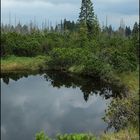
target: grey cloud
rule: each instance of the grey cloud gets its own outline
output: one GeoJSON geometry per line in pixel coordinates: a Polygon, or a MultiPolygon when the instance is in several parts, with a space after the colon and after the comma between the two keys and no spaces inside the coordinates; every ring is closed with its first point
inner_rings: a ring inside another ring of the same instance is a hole
{"type": "MultiPolygon", "coordinates": [[[[25,23],[29,22],[29,21],[34,19],[35,16],[40,25],[43,20],[48,19],[54,23],[58,22],[62,19],[66,18],[70,20],[74,20],[76,21],[79,15],[80,10],[81,0],[2,0],[2,2],[6,4],[3,6],[2,4],[2,21],[7,22],[8,22],[8,14],[9,10],[13,16],[13,22],[14,20],[14,15],[16,15],[18,19],[19,19],[25,23]],[[11,1],[12,4],[7,4],[11,1]]],[[[105,22],[105,19],[106,15],[109,16],[116,18],[117,19],[110,19],[110,24],[114,25],[115,26],[119,25],[120,19],[123,18],[127,18],[127,20],[129,15],[132,19],[132,15],[133,17],[133,22],[138,21],[138,18],[134,18],[135,17],[139,17],[139,1],[137,0],[92,0],[92,1],[94,5],[95,12],[97,15],[100,21],[100,23],[105,22]]],[[[131,19],[129,19],[127,24],[131,27],[133,23],[132,23],[131,19]]]]}
{"type": "Polygon", "coordinates": [[[10,1],[23,2],[41,2],[39,1],[47,3],[59,4],[63,4],[67,3],[72,4],[76,4],[80,2],[79,0],[8,0],[10,1]]]}
{"type": "Polygon", "coordinates": [[[115,2],[111,2],[111,0],[110,1],[109,3],[109,0],[108,1],[104,1],[104,2],[101,0],[98,2],[99,1],[94,1],[95,3],[95,9],[96,7],[97,11],[100,11],[97,9],[101,8],[100,9],[104,14],[104,12],[113,13],[111,14],[116,13],[120,13],[124,15],[129,15],[127,14],[132,15],[138,15],[139,13],[139,8],[138,4],[139,6],[139,1],[137,0],[127,0],[115,2]]]}

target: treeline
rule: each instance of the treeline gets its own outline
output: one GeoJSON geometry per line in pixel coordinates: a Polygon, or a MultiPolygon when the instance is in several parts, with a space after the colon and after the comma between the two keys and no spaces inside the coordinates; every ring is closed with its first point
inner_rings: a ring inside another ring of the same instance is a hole
{"type": "Polygon", "coordinates": [[[120,72],[127,71],[133,71],[137,68],[139,57],[139,30],[138,25],[136,22],[130,35],[127,37],[112,33],[111,35],[104,31],[100,31],[100,33],[95,37],[89,40],[85,35],[85,31],[72,31],[66,32],[62,34],[55,32],[34,32],[30,34],[25,34],[14,32],[1,33],[1,57],[5,57],[9,55],[21,56],[32,57],[39,55],[44,55],[49,58],[47,64],[50,68],[55,69],[62,69],[80,72],[83,73],[87,73],[92,75],[94,74],[105,75],[106,70],[109,74],[112,69],[116,70],[120,72]]]}
{"type": "MultiPolygon", "coordinates": [[[[69,43],[74,42],[80,41],[81,34],[78,32],[80,27],[79,24],[74,22],[75,21],[70,21],[64,20],[64,23],[58,24],[55,28],[55,29],[48,30],[50,29],[39,30],[38,28],[38,30],[34,27],[28,27],[27,25],[23,25],[23,26],[19,24],[15,27],[11,26],[9,32],[8,29],[9,27],[6,25],[1,27],[1,56],[10,55],[12,54],[20,56],[33,56],[38,55],[44,53],[50,49],[50,48],[55,47],[65,46],[66,47],[70,45],[69,43]]],[[[138,48],[139,26],[137,22],[134,25],[132,31],[129,26],[128,28],[126,25],[126,28],[119,27],[119,29],[115,31],[113,30],[111,25],[108,27],[103,27],[103,29],[100,28],[100,32],[98,36],[95,37],[98,38],[102,37],[103,38],[108,37],[113,39],[114,38],[121,38],[126,41],[129,40],[133,41],[134,44],[137,49],[136,49],[138,52],[138,48]]],[[[85,40],[81,38],[81,42],[85,40]]],[[[70,44],[73,45],[75,44],[70,44]]]]}
{"type": "Polygon", "coordinates": [[[15,25],[5,24],[1,24],[1,31],[2,33],[15,32],[22,34],[31,34],[35,32],[52,32],[63,33],[67,31],[76,31],[78,28],[78,22],[71,21],[66,19],[62,20],[61,21],[61,22],[57,24],[57,22],[55,26],[52,26],[52,24],[50,21],[49,26],[46,22],[41,24],[43,25],[41,26],[39,26],[34,23],[31,21],[28,25],[26,24],[22,25],[19,21],[19,23],[15,25]]]}
{"type": "Polygon", "coordinates": [[[82,1],[81,10],[78,21],[77,22],[65,20],[63,21],[54,28],[52,27],[48,29],[46,27],[42,30],[37,28],[32,25],[28,26],[19,24],[15,27],[9,27],[2,25],[1,30],[1,56],[4,57],[10,55],[31,57],[39,55],[44,55],[48,57],[46,61],[46,65],[48,65],[50,69],[56,69],[75,72],[80,73],[85,73],[89,75],[96,75],[110,77],[110,74],[116,71],[120,72],[127,71],[133,71],[137,69],[139,57],[139,24],[136,22],[133,27],[133,30],[121,23],[118,30],[114,31],[111,25],[101,28],[97,17],[94,12],[92,2],[89,0],[87,4],[85,1],[82,1]]]}
{"type": "MultiPolygon", "coordinates": [[[[55,26],[50,25],[48,26],[44,24],[40,27],[36,25],[32,22],[31,21],[29,25],[24,24],[23,26],[20,22],[16,25],[5,24],[1,24],[1,32],[2,34],[11,33],[16,33],[14,32],[21,34],[32,34],[38,32],[43,34],[47,32],[50,33],[60,33],[62,34],[66,32],[75,32],[79,30],[79,22],[72,21],[65,19],[63,21],[62,19],[60,23],[55,25],[55,26]]],[[[130,26],[125,26],[125,25],[120,23],[120,25],[118,29],[113,29],[112,25],[106,26],[103,25],[99,30],[103,33],[110,36],[116,35],[120,36],[119,35],[126,37],[130,37],[133,33],[134,29],[131,29],[130,26]]],[[[138,30],[139,26],[137,22],[135,24],[135,29],[138,30]]]]}

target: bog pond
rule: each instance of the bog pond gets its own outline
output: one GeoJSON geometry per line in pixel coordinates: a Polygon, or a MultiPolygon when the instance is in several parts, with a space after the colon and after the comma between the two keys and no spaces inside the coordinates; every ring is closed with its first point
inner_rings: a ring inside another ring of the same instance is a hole
{"type": "Polygon", "coordinates": [[[46,72],[41,74],[35,73],[22,73],[2,74],[1,77],[1,140],[35,140],[35,134],[43,130],[51,137],[59,133],[63,134],[68,133],[81,133],[90,132],[94,134],[98,135],[102,133],[106,130],[107,124],[103,121],[102,117],[104,117],[107,107],[112,99],[119,95],[118,89],[114,86],[103,82],[96,78],[76,76],[70,74],[57,72],[46,72]]]}

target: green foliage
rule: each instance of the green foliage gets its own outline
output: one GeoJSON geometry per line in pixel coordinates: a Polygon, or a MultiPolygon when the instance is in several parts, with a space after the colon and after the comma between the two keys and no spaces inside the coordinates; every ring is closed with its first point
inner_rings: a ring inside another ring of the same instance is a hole
{"type": "Polygon", "coordinates": [[[136,55],[132,50],[132,42],[129,40],[125,40],[121,38],[116,37],[112,37],[114,38],[111,38],[105,42],[105,40],[104,39],[99,42],[100,45],[102,46],[104,43],[104,48],[100,50],[99,57],[105,61],[106,62],[110,64],[115,71],[120,72],[128,71],[132,71],[136,70],[137,66],[137,60],[136,55]]]}
{"type": "Polygon", "coordinates": [[[12,33],[8,32],[10,33],[2,34],[1,36],[2,40],[1,53],[2,56],[8,55],[25,56],[30,57],[39,55],[48,53],[52,48],[53,47],[62,47],[64,43],[63,41],[63,37],[60,35],[53,33],[55,34],[44,34],[46,35],[39,33],[29,34],[23,35],[25,34],[21,34],[14,32],[12,33]]]}
{"type": "Polygon", "coordinates": [[[50,69],[57,69],[64,70],[76,73],[80,73],[86,75],[94,76],[95,75],[100,77],[104,79],[104,78],[108,79],[112,74],[111,66],[110,65],[106,63],[102,60],[96,55],[89,50],[91,49],[81,48],[56,48],[52,50],[49,55],[50,55],[50,59],[49,59],[48,63],[47,63],[50,69]]]}
{"type": "Polygon", "coordinates": [[[83,53],[83,50],[80,48],[54,48],[50,53],[50,61],[48,63],[49,67],[52,68],[62,68],[67,69],[71,66],[73,65],[77,65],[80,64],[81,60],[81,57],[83,53]]]}
{"type": "Polygon", "coordinates": [[[47,134],[46,136],[44,132],[37,133],[36,138],[36,140],[123,140],[128,139],[128,138],[133,140],[137,140],[139,139],[138,130],[136,128],[130,127],[128,129],[120,130],[119,132],[115,133],[111,132],[113,133],[108,133],[100,135],[102,136],[96,137],[91,134],[66,134],[62,135],[60,134],[55,137],[57,138],[50,139],[52,138],[48,138],[47,134]]]}
{"type": "MultiPolygon", "coordinates": [[[[137,24],[134,26],[132,38],[127,38],[121,37],[116,35],[108,37],[108,35],[101,34],[97,37],[93,39],[88,39],[88,27],[85,21],[81,22],[79,32],[66,32],[62,33],[52,32],[34,32],[30,34],[23,34],[12,32],[2,33],[1,38],[1,56],[13,55],[23,57],[23,56],[32,57],[40,55],[47,55],[47,61],[45,65],[48,65],[50,69],[58,69],[70,71],[93,76],[93,75],[97,75],[102,78],[106,78],[111,77],[117,72],[135,71],[137,67],[138,63],[138,54],[137,50],[139,49],[139,41],[138,37],[139,33],[137,30],[138,26],[137,24]]],[[[66,20],[65,22],[66,26],[68,23],[66,20]]]]}
{"type": "Polygon", "coordinates": [[[118,131],[125,128],[126,128],[130,125],[138,128],[139,126],[138,121],[139,123],[139,98],[134,94],[130,94],[129,97],[125,98],[122,99],[122,100],[118,98],[111,101],[110,105],[109,106],[105,116],[107,116],[103,119],[109,124],[108,127],[109,128],[113,128],[111,127],[116,128],[114,129],[118,131]]]}
{"type": "MultiPolygon", "coordinates": [[[[64,135],[58,134],[55,139],[56,140],[96,140],[96,139],[93,135],[89,134],[66,134],[64,135]]],[[[36,140],[53,140],[50,138],[46,135],[45,134],[42,130],[41,132],[36,134],[36,140]]]]}
{"type": "Polygon", "coordinates": [[[16,33],[6,33],[8,34],[3,34],[1,35],[6,37],[5,40],[3,51],[3,55],[9,55],[11,54],[19,56],[36,56],[36,55],[41,53],[41,48],[39,46],[40,42],[39,42],[41,38],[35,36],[29,35],[23,35],[16,33]]]}
{"type": "Polygon", "coordinates": [[[36,134],[36,140],[52,140],[46,135],[45,134],[42,130],[42,132],[36,134]]]}
{"type": "Polygon", "coordinates": [[[66,134],[64,135],[59,135],[57,136],[57,140],[96,140],[96,139],[93,135],[89,134],[68,134],[70,135],[66,134]]]}
{"type": "Polygon", "coordinates": [[[132,32],[132,41],[133,45],[132,48],[133,46],[132,50],[137,56],[138,62],[139,60],[140,54],[139,53],[140,49],[138,48],[140,47],[139,42],[139,26],[137,22],[134,24],[134,26],[132,32]]]}
{"type": "Polygon", "coordinates": [[[85,22],[84,22],[80,24],[79,37],[80,46],[82,47],[86,47],[88,44],[88,31],[87,26],[85,22]]]}
{"type": "Polygon", "coordinates": [[[135,56],[131,53],[120,52],[119,50],[116,50],[111,53],[111,57],[109,58],[110,60],[110,64],[113,65],[113,68],[118,71],[121,72],[126,71],[130,71],[128,70],[132,71],[136,70],[137,66],[136,60],[135,56]]]}
{"type": "MultiPolygon", "coordinates": [[[[129,38],[121,38],[117,36],[109,38],[101,34],[100,37],[95,39],[89,40],[86,33],[87,31],[87,27],[84,23],[80,28],[80,32],[70,33],[66,34],[50,33],[40,34],[42,33],[27,34],[25,35],[17,33],[10,33],[2,34],[2,38],[1,53],[2,56],[12,55],[21,56],[26,56],[30,57],[40,55],[47,55],[46,65],[51,69],[57,69],[69,71],[93,76],[93,75],[97,75],[102,78],[105,79],[112,77],[114,72],[121,72],[132,71],[136,70],[138,63],[137,57],[136,50],[133,43],[134,39],[130,40],[129,38]]],[[[43,68],[47,66],[41,66],[43,68]]]]}

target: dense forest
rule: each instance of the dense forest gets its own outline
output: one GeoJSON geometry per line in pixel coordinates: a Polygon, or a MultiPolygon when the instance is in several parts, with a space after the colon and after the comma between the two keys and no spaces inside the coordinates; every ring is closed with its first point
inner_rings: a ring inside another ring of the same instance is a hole
{"type": "Polygon", "coordinates": [[[53,28],[50,30],[47,29],[41,30],[34,28],[29,28],[25,25],[18,24],[16,27],[10,26],[8,30],[6,25],[1,27],[2,34],[1,35],[1,57],[5,57],[9,55],[22,56],[31,57],[39,55],[45,55],[50,56],[49,64],[53,63],[55,66],[68,67],[76,65],[82,65],[82,62],[85,66],[89,64],[84,64],[85,60],[87,59],[86,63],[90,63],[99,66],[98,63],[113,68],[113,70],[122,71],[131,71],[136,70],[138,62],[139,53],[139,26],[136,21],[132,30],[127,26],[124,28],[120,26],[118,30],[114,31],[111,26],[107,27],[100,28],[99,24],[96,25],[96,28],[92,29],[93,33],[91,31],[85,24],[81,23],[76,23],[65,20],[64,22],[59,26],[63,28],[58,29],[56,25],[55,30],[53,28]]]}
{"type": "MultiPolygon", "coordinates": [[[[115,30],[111,25],[108,25],[101,27],[97,16],[94,12],[93,5],[90,0],[88,2],[82,1],[81,10],[77,22],[66,20],[68,19],[61,20],[61,23],[55,26],[47,27],[45,25],[41,27],[37,27],[32,22],[29,26],[23,25],[19,22],[16,26],[10,25],[1,25],[1,53],[2,60],[6,60],[9,56],[24,57],[30,57],[45,56],[45,63],[39,65],[41,70],[45,69],[54,70],[59,70],[83,75],[87,75],[93,77],[97,76],[104,80],[111,82],[118,80],[118,74],[138,71],[139,65],[139,23],[135,22],[132,28],[125,26],[123,20],[121,20],[119,28],[115,30]]],[[[112,102],[106,116],[109,118],[103,118],[110,122],[110,126],[115,124],[117,131],[126,127],[131,124],[137,126],[138,118],[138,109],[139,103],[138,98],[129,96],[128,99],[124,99],[124,101],[118,100],[112,102]],[[120,109],[115,111],[116,106],[120,109]],[[123,116],[123,119],[119,118],[119,116],[123,116]],[[121,123],[121,125],[117,126],[121,123]]]]}

